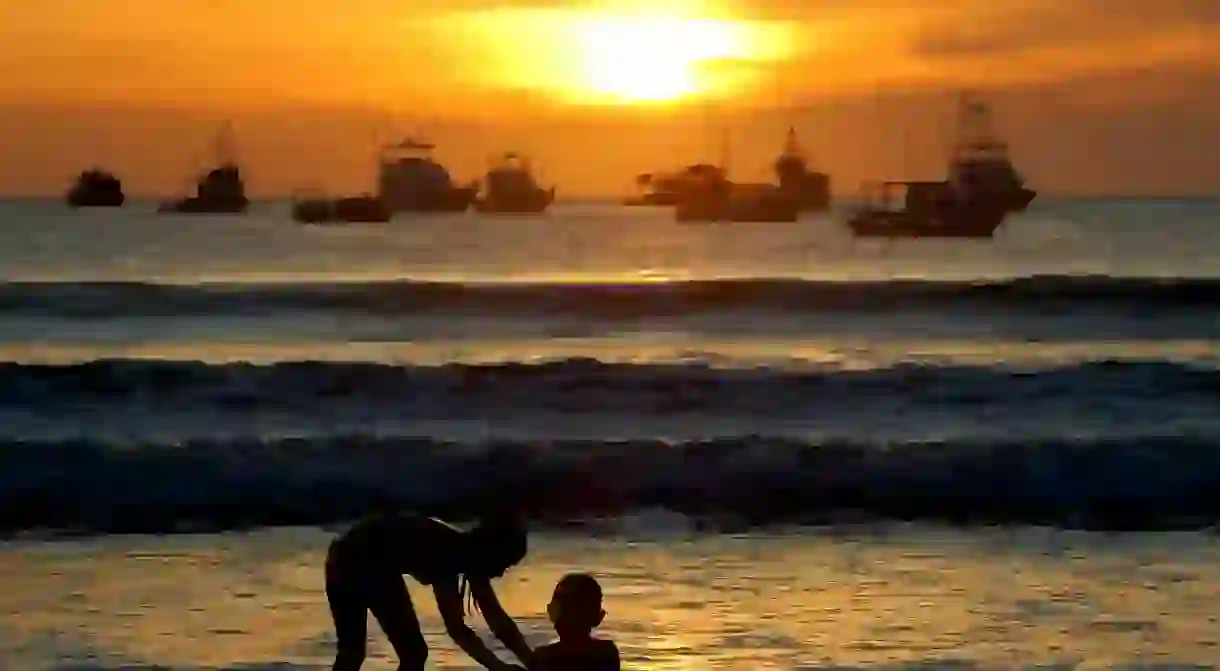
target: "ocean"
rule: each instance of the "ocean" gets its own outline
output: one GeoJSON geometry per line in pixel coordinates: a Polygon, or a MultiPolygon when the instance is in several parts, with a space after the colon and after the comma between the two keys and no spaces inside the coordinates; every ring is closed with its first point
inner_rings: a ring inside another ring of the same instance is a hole
{"type": "MultiPolygon", "coordinates": [[[[247,217],[162,216],[145,202],[119,210],[71,211],[49,200],[0,202],[0,533],[0,665],[4,668],[328,668],[333,645],[319,575],[327,538],[346,521],[370,511],[408,507],[456,521],[511,501],[534,519],[537,550],[505,579],[506,601],[538,642],[548,638],[542,608],[560,570],[589,569],[607,582],[607,627],[632,669],[1027,668],[1216,663],[1220,476],[1220,200],[1044,200],[1009,221],[993,241],[856,240],[834,216],[813,216],[797,224],[677,225],[666,211],[566,202],[540,218],[484,218],[471,214],[337,227],[293,225],[285,202],[258,203],[247,217]]],[[[453,651],[433,614],[424,618],[438,668],[472,668],[453,651]]],[[[394,668],[383,641],[374,668],[394,668]]]]}

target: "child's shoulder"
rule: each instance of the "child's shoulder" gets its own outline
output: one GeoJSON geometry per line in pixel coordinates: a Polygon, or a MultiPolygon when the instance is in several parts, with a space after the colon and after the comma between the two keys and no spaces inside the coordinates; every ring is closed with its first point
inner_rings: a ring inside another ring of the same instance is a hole
{"type": "Polygon", "coordinates": [[[535,649],[534,654],[539,668],[543,671],[566,671],[570,669],[588,669],[600,671],[611,671],[619,669],[619,651],[614,642],[606,639],[591,638],[575,645],[558,641],[535,649]]]}

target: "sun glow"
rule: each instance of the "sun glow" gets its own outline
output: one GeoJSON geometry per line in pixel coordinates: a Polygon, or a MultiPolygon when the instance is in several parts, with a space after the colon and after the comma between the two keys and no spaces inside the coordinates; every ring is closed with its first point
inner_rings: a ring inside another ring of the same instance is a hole
{"type": "Polygon", "coordinates": [[[792,44],[788,25],[744,22],[719,15],[715,19],[688,3],[679,7],[623,6],[619,4],[577,9],[509,9],[472,12],[465,17],[460,38],[468,58],[478,54],[482,82],[511,90],[539,92],[569,104],[660,105],[739,92],[743,83],[771,62],[785,59],[792,44]]]}
{"type": "Polygon", "coordinates": [[[657,102],[672,101],[698,93],[710,87],[700,71],[702,65],[720,60],[742,58],[748,55],[743,38],[730,22],[650,16],[630,17],[591,17],[578,20],[574,23],[585,87],[597,97],[623,103],[657,102]]]}

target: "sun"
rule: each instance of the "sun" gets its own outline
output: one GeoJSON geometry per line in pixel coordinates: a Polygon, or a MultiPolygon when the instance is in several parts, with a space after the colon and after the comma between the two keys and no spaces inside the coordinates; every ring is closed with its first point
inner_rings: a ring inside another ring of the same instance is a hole
{"type": "Polygon", "coordinates": [[[470,64],[457,69],[471,85],[529,94],[537,93],[571,105],[667,105],[681,101],[741,95],[764,67],[787,58],[792,44],[790,28],[784,23],[742,20],[702,7],[700,0],[602,0],[598,5],[577,8],[499,8],[449,15],[433,24],[436,31],[462,47],[453,53],[455,63],[470,64]]]}
{"type": "Polygon", "coordinates": [[[658,16],[593,16],[573,21],[582,87],[595,98],[619,103],[653,103],[673,101],[694,95],[708,88],[709,82],[702,72],[703,67],[716,60],[745,57],[745,45],[730,22],[658,16]]]}
{"type": "Polygon", "coordinates": [[[710,84],[701,75],[701,66],[719,59],[741,58],[745,55],[744,44],[729,22],[643,15],[627,17],[612,16],[583,18],[573,24],[583,85],[595,97],[623,103],[636,103],[672,101],[699,93],[710,84]]]}

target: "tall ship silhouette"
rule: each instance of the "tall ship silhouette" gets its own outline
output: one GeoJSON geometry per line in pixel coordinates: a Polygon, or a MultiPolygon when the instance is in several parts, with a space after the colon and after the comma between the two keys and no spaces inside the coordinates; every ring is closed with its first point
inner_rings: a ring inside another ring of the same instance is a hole
{"type": "Polygon", "coordinates": [[[74,208],[95,207],[121,207],[125,201],[125,195],[123,191],[121,181],[113,174],[99,168],[92,168],[81,172],[66,194],[66,201],[69,206],[74,208]]]}
{"type": "Polygon", "coordinates": [[[890,181],[865,185],[865,202],[849,219],[848,224],[855,235],[866,237],[942,237],[991,238],[1011,213],[1024,211],[1036,197],[1036,191],[1028,188],[1010,158],[1008,146],[994,131],[989,105],[969,94],[963,94],[959,100],[958,131],[949,159],[947,180],[934,182],[912,181],[890,181]],[[903,203],[902,207],[895,206],[894,202],[899,193],[903,203]]]}
{"type": "Polygon", "coordinates": [[[807,158],[801,147],[795,128],[790,126],[783,153],[777,158],[774,167],[779,183],[779,189],[782,195],[796,201],[799,211],[812,212],[824,212],[829,209],[831,198],[830,192],[831,180],[829,174],[810,170],[807,158]]]}
{"type": "Polygon", "coordinates": [[[545,189],[539,185],[535,177],[530,160],[514,152],[508,152],[498,159],[487,172],[484,181],[483,190],[476,204],[478,211],[488,213],[519,214],[540,213],[546,211],[555,199],[555,187],[545,189]]]}
{"type": "Polygon", "coordinates": [[[170,213],[197,213],[240,214],[246,212],[249,203],[239,165],[234,157],[233,143],[231,126],[226,124],[216,138],[216,159],[213,167],[198,179],[195,186],[196,195],[163,204],[158,211],[170,213]]]}
{"type": "Polygon", "coordinates": [[[431,154],[436,145],[416,138],[407,138],[399,142],[383,146],[378,158],[378,184],[377,197],[389,212],[464,212],[473,204],[478,193],[478,184],[456,186],[448,170],[434,160],[431,154]]]}

